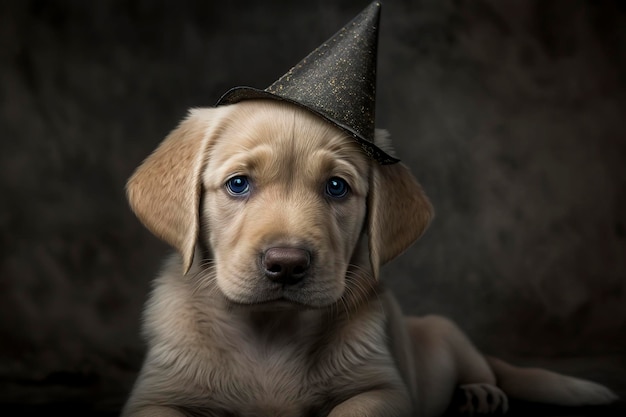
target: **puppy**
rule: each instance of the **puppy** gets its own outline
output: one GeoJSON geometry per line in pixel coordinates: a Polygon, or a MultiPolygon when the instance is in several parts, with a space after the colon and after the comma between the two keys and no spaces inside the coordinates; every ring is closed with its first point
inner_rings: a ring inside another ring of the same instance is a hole
{"type": "MultiPolygon", "coordinates": [[[[521,369],[481,355],[454,324],[442,317],[404,318],[393,298],[379,280],[379,267],[399,255],[424,232],[432,216],[431,204],[407,168],[401,164],[381,165],[364,155],[360,146],[342,131],[300,107],[275,100],[250,100],[227,106],[193,110],[132,175],[126,187],[131,207],[146,227],[177,250],[157,279],[145,312],[144,331],[148,346],[145,362],[122,415],[129,416],[437,416],[445,411],[459,386],[467,399],[466,412],[505,412],[508,397],[566,405],[601,404],[614,400],[614,393],[597,384],[541,370],[521,369]]],[[[377,132],[377,146],[388,149],[384,132],[377,132]]]]}

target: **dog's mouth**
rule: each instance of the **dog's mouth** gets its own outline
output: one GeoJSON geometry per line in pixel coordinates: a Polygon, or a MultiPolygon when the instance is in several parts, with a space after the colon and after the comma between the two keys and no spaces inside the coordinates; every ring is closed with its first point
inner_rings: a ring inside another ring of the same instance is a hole
{"type": "Polygon", "coordinates": [[[258,295],[252,299],[233,299],[227,296],[225,297],[233,304],[243,307],[251,308],[257,310],[270,310],[275,311],[316,309],[323,308],[337,301],[329,298],[322,300],[309,299],[309,297],[298,294],[291,294],[288,292],[283,292],[285,293],[272,295],[268,294],[264,296],[258,295]]]}
{"type": "Polygon", "coordinates": [[[230,293],[227,291],[222,291],[223,295],[231,305],[261,310],[271,310],[275,311],[294,310],[316,309],[323,308],[335,303],[342,294],[334,294],[336,289],[326,288],[317,288],[314,290],[305,287],[301,288],[284,288],[276,286],[271,286],[261,285],[254,290],[230,293]]]}

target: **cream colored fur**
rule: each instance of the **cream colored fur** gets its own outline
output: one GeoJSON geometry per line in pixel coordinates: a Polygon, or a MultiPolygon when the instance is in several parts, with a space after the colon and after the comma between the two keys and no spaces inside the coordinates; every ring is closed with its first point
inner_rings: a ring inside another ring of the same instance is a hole
{"type": "MultiPolygon", "coordinates": [[[[607,389],[594,383],[542,371],[524,370],[481,355],[455,325],[442,317],[404,318],[393,297],[379,281],[379,267],[399,255],[423,233],[433,215],[431,206],[418,183],[403,164],[382,166],[367,158],[353,139],[306,111],[290,104],[263,100],[210,109],[195,109],[163,142],[129,179],[127,191],[131,206],[145,226],[177,250],[157,278],[145,312],[144,330],[148,348],[144,365],[122,415],[129,416],[436,416],[448,407],[455,388],[467,394],[466,412],[506,410],[507,395],[571,405],[610,402],[615,396],[607,389]],[[279,283],[269,279],[265,260],[270,248],[293,248],[309,255],[305,277],[295,283],[279,283]],[[325,188],[330,178],[343,178],[349,185],[349,193],[340,199],[327,195],[325,188]],[[244,176],[250,180],[250,192],[235,196],[225,185],[233,176],[244,176]]],[[[377,138],[386,149],[385,134],[378,131],[377,138]]]]}

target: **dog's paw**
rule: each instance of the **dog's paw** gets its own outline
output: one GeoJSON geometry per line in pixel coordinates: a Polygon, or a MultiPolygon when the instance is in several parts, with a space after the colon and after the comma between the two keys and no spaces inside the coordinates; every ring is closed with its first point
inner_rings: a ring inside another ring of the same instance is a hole
{"type": "Polygon", "coordinates": [[[506,395],[501,389],[494,385],[483,383],[476,383],[472,384],[466,384],[459,387],[461,396],[460,403],[459,412],[463,414],[472,416],[476,414],[492,414],[496,413],[505,414],[508,410],[508,399],[506,395]]]}

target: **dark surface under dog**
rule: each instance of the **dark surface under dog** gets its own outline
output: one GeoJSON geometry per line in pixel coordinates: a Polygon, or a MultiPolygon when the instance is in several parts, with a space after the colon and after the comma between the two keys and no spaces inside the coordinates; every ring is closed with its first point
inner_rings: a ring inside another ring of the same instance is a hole
{"type": "MultiPolygon", "coordinates": [[[[385,4],[379,72],[379,121],[391,131],[401,156],[424,185],[436,206],[437,219],[423,241],[389,268],[391,283],[409,314],[440,313],[455,319],[484,351],[600,381],[626,398],[626,259],[626,195],[626,145],[624,140],[626,17],[622,4],[610,1],[530,2],[389,2],[385,4]]],[[[234,84],[267,85],[364,6],[359,2],[279,2],[275,8],[255,6],[255,2],[190,2],[184,7],[168,3],[11,1],[0,4],[3,63],[0,67],[4,94],[0,110],[1,265],[0,398],[7,415],[78,414],[117,415],[136,375],[144,349],[138,334],[140,310],[165,248],[137,223],[124,201],[123,184],[133,168],[191,106],[209,105],[234,84]]],[[[624,415],[622,402],[614,407],[574,410],[513,403],[512,415],[624,415]]]]}
{"type": "MultiPolygon", "coordinates": [[[[72,375],[68,374],[52,377],[47,381],[41,381],[37,383],[30,381],[23,386],[16,384],[13,388],[22,395],[26,390],[32,393],[30,400],[39,398],[42,403],[38,404],[27,401],[17,404],[9,402],[3,404],[3,414],[9,416],[36,416],[51,415],[107,417],[118,416],[121,407],[126,398],[120,390],[116,395],[111,394],[107,401],[103,401],[102,393],[97,389],[89,389],[85,387],[98,385],[95,379],[84,375],[72,375]],[[56,391],[65,393],[58,398],[65,398],[65,401],[50,401],[49,395],[56,391]],[[73,391],[76,395],[75,399],[68,398],[67,394],[73,391]],[[101,400],[93,401],[97,396],[101,400]]],[[[507,416],[514,417],[619,417],[626,415],[626,402],[622,400],[610,406],[582,407],[563,407],[512,401],[507,416]]],[[[613,365],[613,372],[598,372],[594,375],[597,381],[611,386],[623,399],[626,394],[626,385],[620,373],[614,370],[624,364],[610,359],[601,360],[602,365],[613,365]]],[[[575,373],[576,369],[584,369],[588,371],[590,363],[595,362],[586,358],[581,358],[570,361],[569,367],[558,369],[575,373]]],[[[452,407],[445,417],[451,417],[459,415],[452,407]]],[[[544,360],[541,364],[550,364],[550,360],[544,360]]]]}

